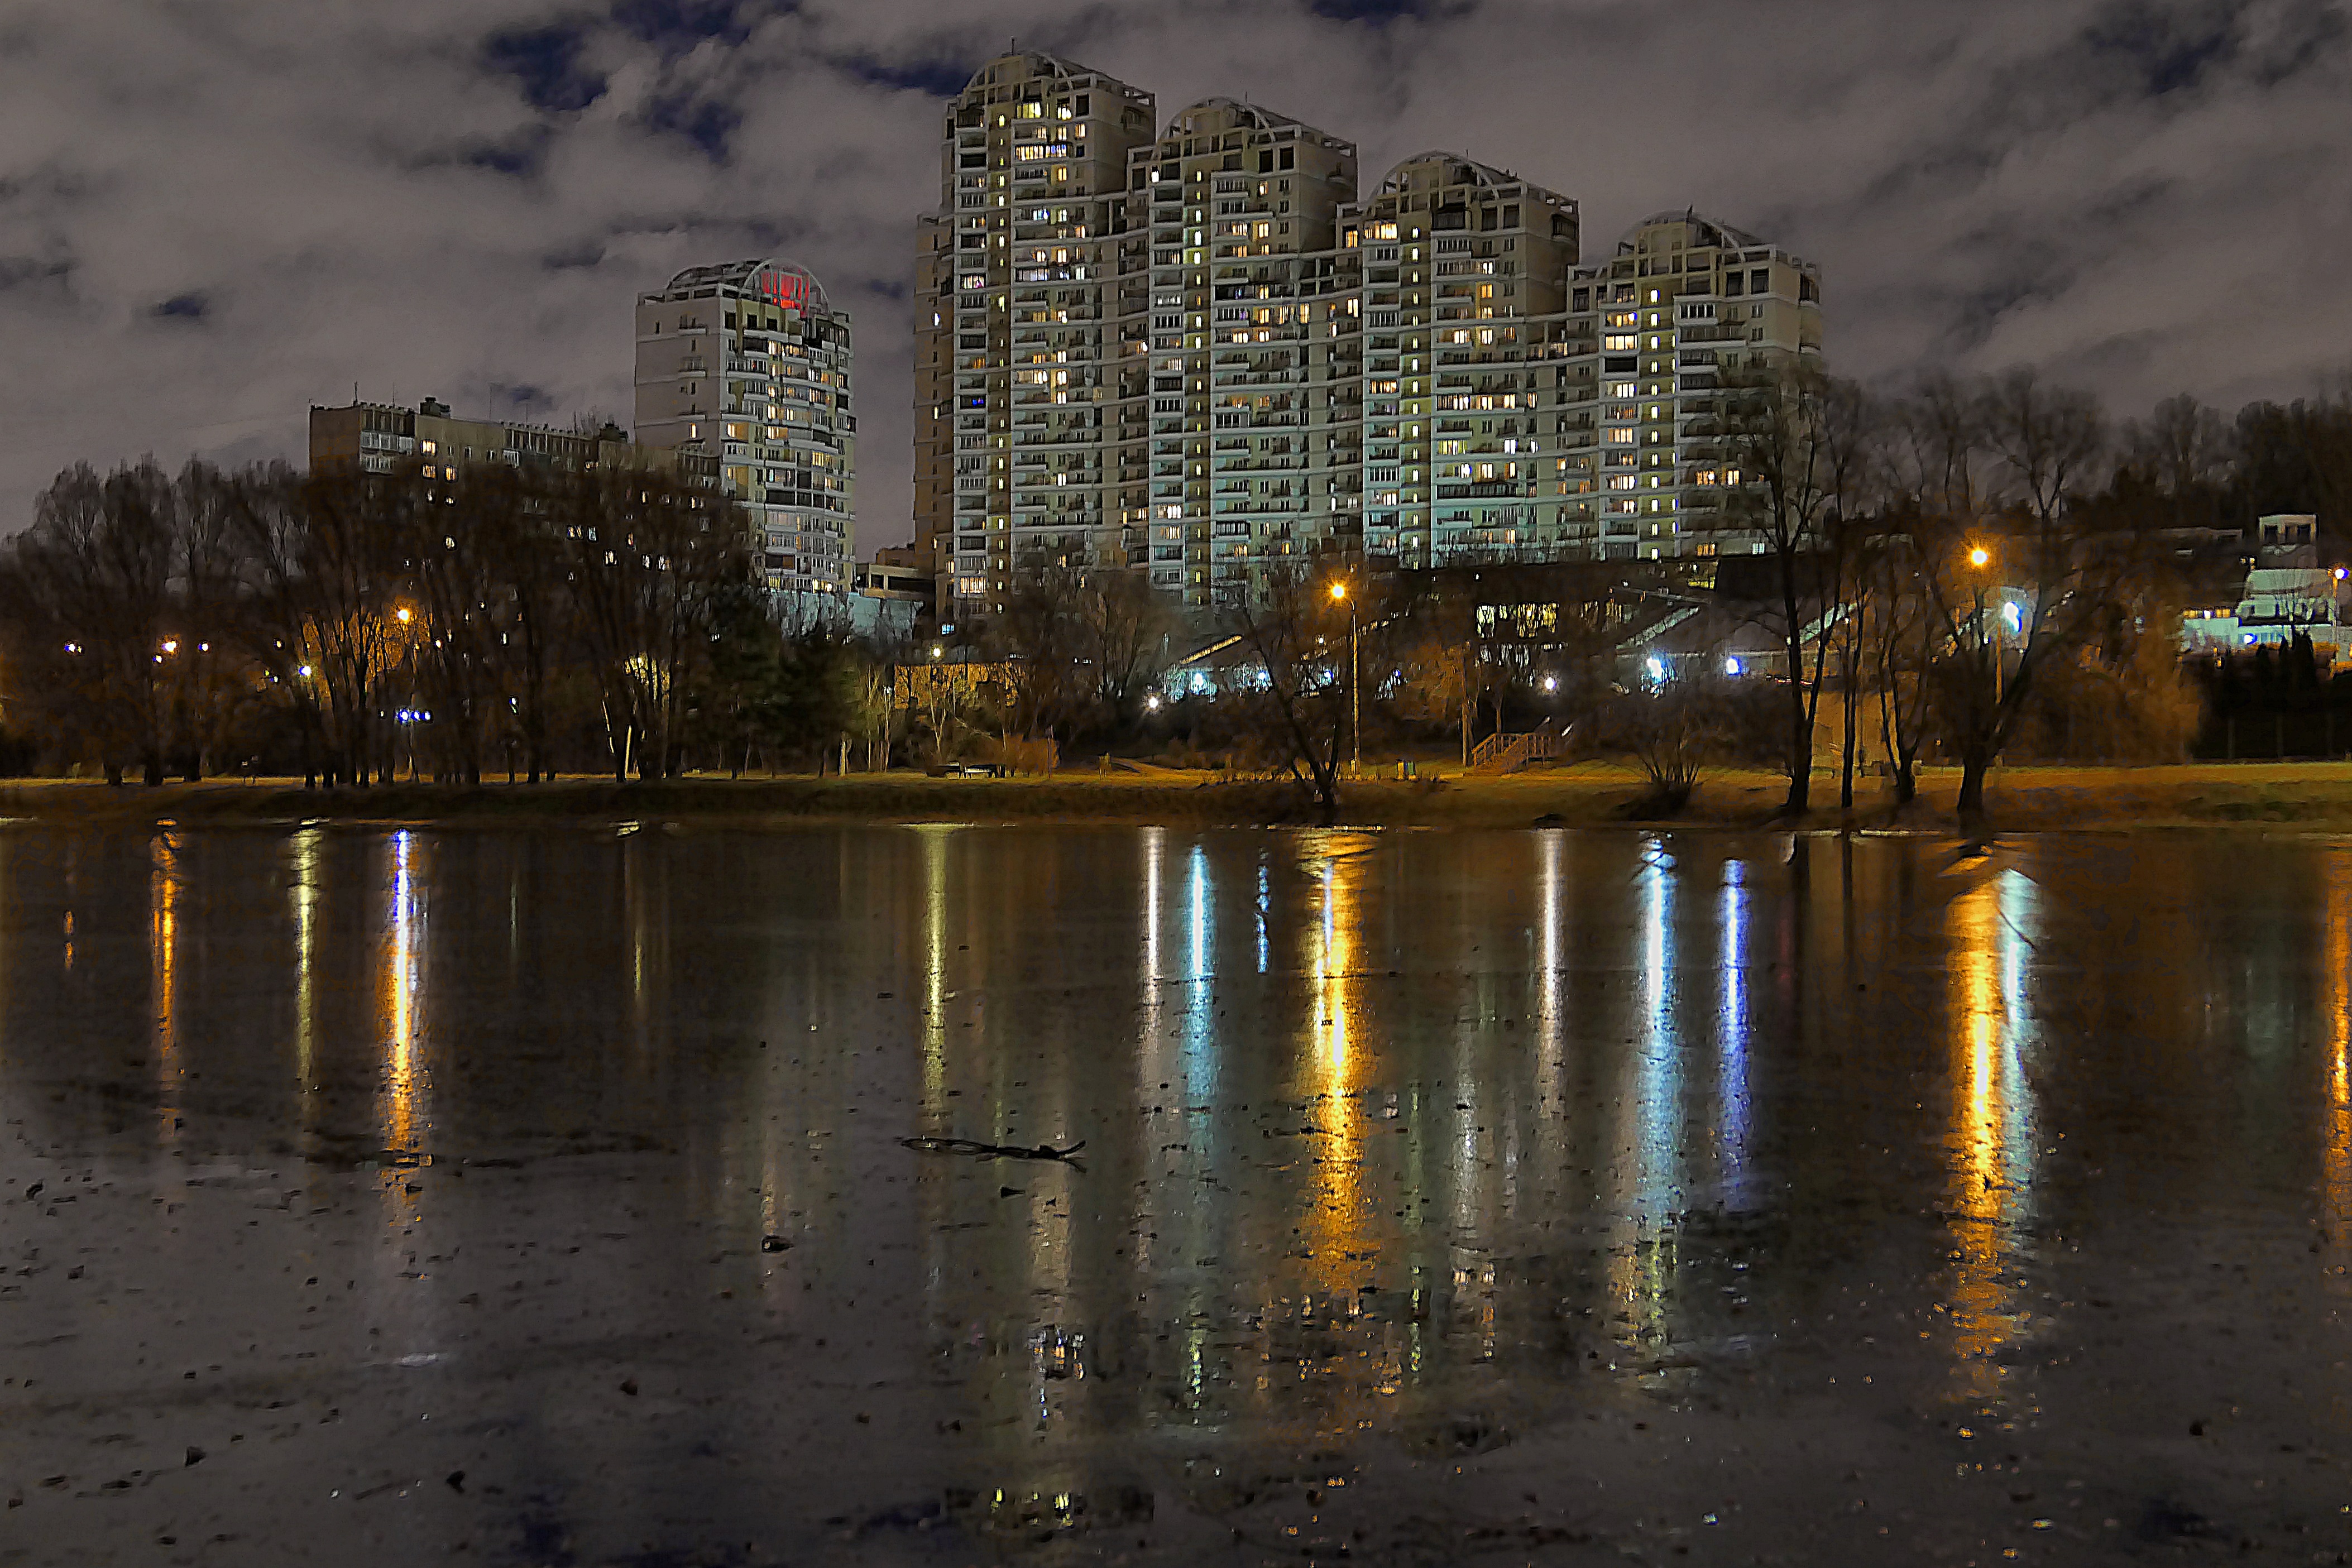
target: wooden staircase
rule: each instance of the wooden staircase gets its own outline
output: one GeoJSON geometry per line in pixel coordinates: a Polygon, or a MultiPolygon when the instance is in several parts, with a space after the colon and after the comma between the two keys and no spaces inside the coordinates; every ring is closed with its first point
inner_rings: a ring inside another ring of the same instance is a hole
{"type": "Polygon", "coordinates": [[[1530,732],[1499,733],[1478,742],[1473,749],[1469,773],[1475,775],[1498,775],[1514,773],[1533,762],[1551,759],[1565,751],[1568,738],[1566,733],[1547,728],[1530,732]]]}

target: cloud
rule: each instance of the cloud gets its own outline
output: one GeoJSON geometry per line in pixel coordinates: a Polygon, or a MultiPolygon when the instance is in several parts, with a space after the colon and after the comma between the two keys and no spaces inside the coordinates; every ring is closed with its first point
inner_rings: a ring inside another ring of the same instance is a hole
{"type": "Polygon", "coordinates": [[[300,455],[308,403],[436,394],[466,412],[550,419],[631,410],[630,302],[682,267],[772,253],[809,265],[857,319],[861,549],[908,537],[912,220],[937,201],[941,98],[1011,40],[1056,50],[1156,93],[1161,119],[1203,96],[1247,97],[1360,142],[1364,183],[1422,148],[1458,148],[1580,199],[1589,258],[1646,213],[1687,205],[1771,237],[1823,265],[1832,361],[1867,377],[2031,361],[2094,387],[2127,414],[2180,389],[2223,402],[2309,391],[2352,343],[2352,286],[2341,277],[2352,196],[2342,141],[2352,50],[2338,8],[2316,0],[1983,0],[1969,8],[1828,0],[1800,7],[1698,0],[1671,8],[1612,0],[1192,0],[929,4],[903,0],[258,0],[236,7],[156,7],[130,0],[84,0],[0,19],[0,531],[22,526],[33,495],[69,461],[300,455]]]}

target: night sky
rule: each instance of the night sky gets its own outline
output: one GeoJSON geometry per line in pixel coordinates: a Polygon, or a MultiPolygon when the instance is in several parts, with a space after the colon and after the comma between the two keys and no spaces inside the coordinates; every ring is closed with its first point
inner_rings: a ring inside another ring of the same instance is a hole
{"type": "Polygon", "coordinates": [[[2352,361],[2352,44],[2341,7],[2314,0],[2050,0],[1591,3],[981,3],[977,0],[0,0],[0,532],[23,527],[36,492],[72,460],[300,457],[309,403],[441,396],[460,413],[568,423],[576,410],[631,416],[631,299],[684,267],[771,253],[809,266],[856,319],[860,551],[908,538],[912,220],[937,201],[940,100],[1014,37],[1155,92],[1160,119],[1204,96],[1244,97],[1358,142],[1364,184],[1423,149],[1458,150],[1580,199],[1589,260],[1649,212],[1690,205],[1822,263],[1832,367],[1866,379],[2029,361],[2100,392],[2126,415],[2182,389],[2221,403],[2314,392],[2352,361]]]}

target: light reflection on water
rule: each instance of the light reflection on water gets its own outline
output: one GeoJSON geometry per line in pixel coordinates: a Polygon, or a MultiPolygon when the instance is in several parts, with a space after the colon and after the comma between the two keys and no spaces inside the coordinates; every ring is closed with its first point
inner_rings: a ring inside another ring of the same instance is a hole
{"type": "MultiPolygon", "coordinates": [[[[698,1287],[661,1309],[692,1323],[756,1306],[776,1335],[858,1333],[898,1346],[859,1375],[918,1388],[925,1420],[1005,1421],[1003,1451],[1116,1432],[1419,1432],[1434,1409],[1594,1398],[1596,1387],[1689,1385],[1731,1354],[1769,1359],[1822,1292],[1868,1279],[1930,1322],[1934,1397],[1971,1407],[2014,1400],[2063,1319],[2041,1293],[2069,1254],[2038,1238],[2095,1236],[2135,1200],[2080,1174],[2089,1155],[2220,1201],[2311,1206],[2331,1271],[2352,1256],[2352,852],[2295,850],[2257,880],[2243,852],[2162,851],[2125,880],[2058,840],[1954,871],[1934,845],[1840,845],[1842,876],[1811,880],[1781,842],[1675,835],[1045,832],[931,828],[589,840],[302,829],[261,854],[194,834],[59,846],[11,836],[0,866],[20,933],[0,953],[0,1095],[42,1140],[248,1158],[290,1145],[333,1169],[382,1155],[521,1161],[530,1181],[625,1173],[644,1218],[610,1218],[618,1186],[573,1195],[573,1223],[629,1234],[653,1273],[740,1269],[738,1294],[698,1287]],[[1025,1143],[1085,1138],[1087,1166],[928,1158],[898,1143],[916,1133],[1025,1143]],[[2052,1029],[2059,1009],[2117,996],[2148,1003],[2129,1025],[2052,1029]],[[2264,1017],[2322,1020],[2239,1054],[2243,998],[2264,1017]],[[2277,940],[2190,940],[2214,922],[2277,940]],[[2106,1119],[2121,1084],[2144,1122],[2106,1119]],[[2268,1185],[2208,1180],[2232,1160],[2268,1185]]],[[[458,1290],[436,1265],[484,1222],[457,1192],[387,1175],[373,1220],[394,1237],[371,1306],[427,1335],[458,1290]]],[[[1050,1498],[1076,1476],[1005,1464],[1050,1498]]]]}
{"type": "Polygon", "coordinates": [[[386,845],[389,873],[379,990],[384,1055],[380,1117],[382,1148],[398,1155],[418,1155],[427,1130],[424,1110],[426,1072],[419,1059],[422,998],[421,968],[425,918],[425,895],[419,887],[417,835],[404,831],[393,834],[386,845]]]}
{"type": "Polygon", "coordinates": [[[177,849],[170,834],[159,831],[151,841],[150,957],[157,1135],[160,1146],[168,1153],[179,1144],[184,1064],[181,1060],[179,1006],[180,906],[183,894],[177,849]]]}
{"type": "Polygon", "coordinates": [[[2030,879],[2012,868],[1997,872],[1952,902],[1948,918],[1954,991],[1951,1032],[1955,1058],[1950,1199],[1954,1271],[1950,1307],[1953,1350],[1969,1396],[1984,1399],[1997,1393],[2007,1370],[1998,1358],[2024,1328],[2017,1270],[2032,1262],[2021,1243],[2032,1218],[2035,1116],[2024,1060],[2038,1039],[2027,993],[2027,967],[2039,914],[2038,890],[2030,879]]]}
{"type": "Polygon", "coordinates": [[[2323,1252],[2340,1279],[2352,1262],[2352,852],[2339,846],[2328,851],[2324,867],[2321,971],[2325,977],[2324,1009],[2326,1040],[2323,1147],[2323,1186],[2326,1207],[2321,1221],[2323,1252]]]}

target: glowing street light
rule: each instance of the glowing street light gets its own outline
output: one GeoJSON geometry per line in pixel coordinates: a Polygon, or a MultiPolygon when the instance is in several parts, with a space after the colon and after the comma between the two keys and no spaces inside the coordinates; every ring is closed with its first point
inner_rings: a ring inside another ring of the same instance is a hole
{"type": "Polygon", "coordinates": [[[407,624],[412,619],[412,611],[404,605],[395,611],[395,617],[398,622],[407,624]]]}
{"type": "Polygon", "coordinates": [[[1969,553],[1969,561],[1971,566],[1978,569],[1982,569],[1990,565],[1990,556],[1989,549],[1981,546],[1978,546],[1971,549],[1969,553]]]}
{"type": "Polygon", "coordinates": [[[1350,618],[1349,635],[1350,664],[1349,688],[1350,722],[1351,768],[1360,772],[1360,725],[1359,635],[1359,620],[1355,605],[1349,598],[1347,581],[1341,579],[1331,581],[1328,592],[1334,602],[1347,602],[1350,618]]]}

